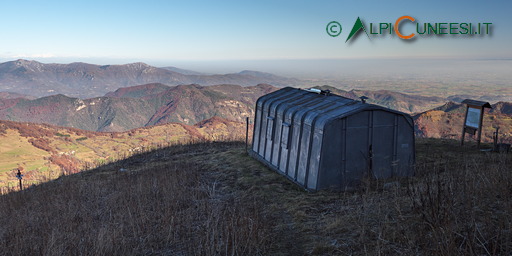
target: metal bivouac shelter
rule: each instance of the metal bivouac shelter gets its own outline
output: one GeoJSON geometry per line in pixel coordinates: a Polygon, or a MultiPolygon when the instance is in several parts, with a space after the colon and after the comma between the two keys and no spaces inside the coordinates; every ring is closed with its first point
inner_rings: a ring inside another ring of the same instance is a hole
{"type": "Polygon", "coordinates": [[[378,180],[397,176],[414,176],[415,148],[413,119],[407,114],[383,107],[331,94],[330,92],[313,89],[305,90],[287,87],[260,97],[256,103],[253,142],[249,152],[252,156],[309,191],[325,189],[348,190],[355,188],[366,174],[378,180]]]}

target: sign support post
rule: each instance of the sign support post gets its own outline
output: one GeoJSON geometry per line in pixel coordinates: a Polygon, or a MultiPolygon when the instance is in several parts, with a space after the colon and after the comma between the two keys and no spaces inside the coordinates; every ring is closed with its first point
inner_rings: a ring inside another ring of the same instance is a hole
{"type": "Polygon", "coordinates": [[[249,117],[246,117],[246,129],[245,144],[245,151],[247,154],[248,150],[248,141],[249,125],[249,117]]]}
{"type": "Polygon", "coordinates": [[[18,178],[19,182],[20,191],[23,190],[22,181],[24,175],[21,174],[21,169],[19,168],[18,167],[16,177],[18,178]]]}
{"type": "Polygon", "coordinates": [[[462,127],[461,144],[461,146],[463,146],[465,138],[466,129],[467,115],[469,107],[470,106],[466,105],[466,108],[464,120],[462,127]]]}

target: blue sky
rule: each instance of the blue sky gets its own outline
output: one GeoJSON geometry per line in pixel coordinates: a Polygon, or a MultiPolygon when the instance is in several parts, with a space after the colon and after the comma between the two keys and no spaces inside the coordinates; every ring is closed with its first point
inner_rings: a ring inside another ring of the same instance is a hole
{"type": "Polygon", "coordinates": [[[412,58],[511,58],[512,20],[510,16],[512,1],[301,1],[107,1],[88,0],[84,1],[3,1],[0,5],[0,61],[22,58],[46,62],[72,62],[79,61],[103,64],[117,64],[140,61],[159,66],[170,65],[178,66],[200,61],[240,61],[245,64],[249,61],[276,60],[412,58]],[[348,45],[344,41],[358,16],[366,23],[393,22],[402,15],[414,16],[419,22],[493,22],[493,32],[491,36],[459,37],[452,36],[419,38],[413,42],[407,42],[396,37],[378,37],[371,40],[361,35],[348,45]],[[334,20],[341,23],[343,27],[342,34],[335,38],[328,36],[325,30],[327,23],[334,20]]]}

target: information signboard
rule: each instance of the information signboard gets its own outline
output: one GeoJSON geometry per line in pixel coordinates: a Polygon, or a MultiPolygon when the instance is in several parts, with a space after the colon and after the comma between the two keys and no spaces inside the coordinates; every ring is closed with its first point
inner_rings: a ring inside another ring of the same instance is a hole
{"type": "Polygon", "coordinates": [[[478,129],[479,128],[481,113],[482,109],[480,108],[475,108],[469,107],[467,113],[466,124],[464,125],[478,129]]]}

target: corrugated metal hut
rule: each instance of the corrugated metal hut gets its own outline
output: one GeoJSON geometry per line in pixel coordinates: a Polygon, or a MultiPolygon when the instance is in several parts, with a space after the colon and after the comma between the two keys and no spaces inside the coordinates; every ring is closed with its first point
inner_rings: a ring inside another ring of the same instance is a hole
{"type": "Polygon", "coordinates": [[[354,188],[366,174],[379,179],[397,176],[412,176],[414,172],[413,165],[415,160],[414,127],[412,118],[404,113],[379,106],[331,94],[327,91],[321,91],[317,89],[305,90],[287,87],[260,97],[256,103],[253,142],[249,153],[254,157],[276,171],[284,175],[307,190],[314,191],[324,189],[338,189],[345,190],[354,188]]]}

